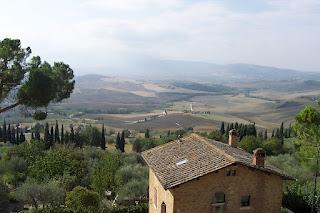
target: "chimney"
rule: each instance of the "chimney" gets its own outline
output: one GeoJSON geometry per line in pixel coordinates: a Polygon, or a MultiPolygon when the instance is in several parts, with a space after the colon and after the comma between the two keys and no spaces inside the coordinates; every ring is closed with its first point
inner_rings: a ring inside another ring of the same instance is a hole
{"type": "Polygon", "coordinates": [[[252,160],[254,165],[258,166],[259,167],[264,167],[266,153],[265,153],[264,149],[260,148],[258,148],[254,150],[253,153],[252,160]]]}
{"type": "Polygon", "coordinates": [[[237,144],[239,140],[239,136],[238,132],[234,129],[233,129],[229,131],[229,145],[233,147],[237,147],[237,144]]]}

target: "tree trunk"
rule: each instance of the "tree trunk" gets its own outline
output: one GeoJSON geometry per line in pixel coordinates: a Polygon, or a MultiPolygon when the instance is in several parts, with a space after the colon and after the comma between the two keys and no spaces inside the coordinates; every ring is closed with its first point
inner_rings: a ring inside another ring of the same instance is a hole
{"type": "Polygon", "coordinates": [[[0,108],[0,113],[6,112],[7,111],[18,106],[19,105],[21,104],[18,102],[17,102],[13,104],[3,108],[0,108]]]}

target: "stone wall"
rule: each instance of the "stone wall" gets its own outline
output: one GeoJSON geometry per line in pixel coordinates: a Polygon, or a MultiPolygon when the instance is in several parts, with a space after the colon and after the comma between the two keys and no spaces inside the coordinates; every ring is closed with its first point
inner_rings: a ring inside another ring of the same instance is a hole
{"type": "Polygon", "coordinates": [[[241,165],[233,165],[191,181],[185,183],[177,187],[165,191],[152,171],[150,169],[149,186],[149,213],[161,213],[161,204],[163,201],[166,205],[166,213],[213,213],[212,200],[215,192],[225,192],[225,198],[224,213],[246,212],[273,213],[281,213],[282,189],[282,179],[278,176],[272,174],[268,174],[258,170],[249,168],[241,165]],[[246,207],[241,207],[240,204],[241,196],[245,195],[250,195],[250,206],[246,207]],[[158,207],[155,209],[154,202],[154,188],[157,188],[158,198],[158,207]],[[235,170],[236,172],[235,176],[227,176],[228,170],[235,170]]]}

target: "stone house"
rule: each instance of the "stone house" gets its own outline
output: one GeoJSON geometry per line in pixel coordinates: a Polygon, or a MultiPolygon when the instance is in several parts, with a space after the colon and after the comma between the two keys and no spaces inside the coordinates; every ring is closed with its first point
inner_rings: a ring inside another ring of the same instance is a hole
{"type": "Polygon", "coordinates": [[[242,212],[277,213],[281,212],[282,193],[284,180],[293,180],[293,178],[276,168],[265,163],[265,153],[263,149],[256,149],[253,154],[248,153],[236,147],[238,140],[238,135],[234,129],[229,132],[229,142],[228,144],[204,138],[194,134],[187,137],[179,139],[143,152],[142,155],[149,167],[149,213],[233,213],[242,212]]]}

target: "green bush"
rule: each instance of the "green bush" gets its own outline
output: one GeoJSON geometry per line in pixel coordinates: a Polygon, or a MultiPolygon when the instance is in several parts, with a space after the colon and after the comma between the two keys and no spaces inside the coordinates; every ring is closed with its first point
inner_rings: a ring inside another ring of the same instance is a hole
{"type": "Polygon", "coordinates": [[[66,200],[65,204],[68,209],[76,213],[90,213],[97,212],[99,209],[100,201],[100,197],[98,193],[91,191],[86,188],[80,186],[76,186],[72,191],[67,193],[66,200]]]}
{"type": "Polygon", "coordinates": [[[87,162],[82,154],[77,152],[70,148],[64,147],[60,147],[58,148],[50,149],[41,157],[36,160],[33,165],[29,165],[29,175],[39,181],[48,180],[54,178],[58,178],[62,176],[66,173],[70,174],[72,176],[76,176],[79,183],[83,177],[87,174],[87,162]]]}

